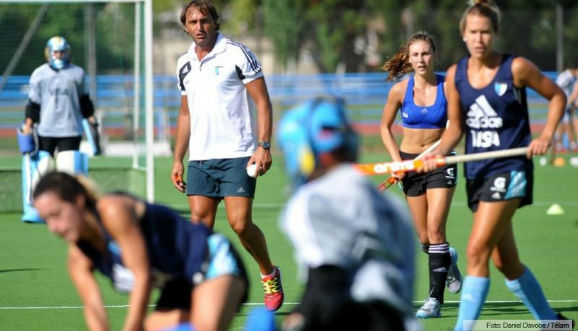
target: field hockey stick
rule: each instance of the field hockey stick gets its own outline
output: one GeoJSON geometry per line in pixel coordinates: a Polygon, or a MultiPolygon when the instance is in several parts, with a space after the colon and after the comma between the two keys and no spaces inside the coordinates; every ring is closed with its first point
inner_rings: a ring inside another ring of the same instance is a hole
{"type": "MultiPolygon", "coordinates": [[[[510,149],[486,152],[453,156],[439,157],[435,159],[435,161],[438,167],[453,164],[476,161],[497,158],[501,158],[525,155],[527,152],[527,147],[523,147],[519,148],[510,149]]],[[[391,174],[397,172],[403,172],[414,171],[423,166],[424,162],[421,158],[416,160],[411,160],[396,162],[369,163],[367,164],[355,164],[356,169],[363,174],[368,175],[391,174]]]]}
{"type": "MultiPolygon", "coordinates": [[[[398,179],[392,176],[391,176],[385,180],[378,186],[378,191],[382,192],[386,190],[391,186],[397,182],[398,182],[398,179]]],[[[440,145],[441,141],[441,139],[435,142],[425,150],[413,159],[414,160],[420,159],[424,157],[440,145]]]]}

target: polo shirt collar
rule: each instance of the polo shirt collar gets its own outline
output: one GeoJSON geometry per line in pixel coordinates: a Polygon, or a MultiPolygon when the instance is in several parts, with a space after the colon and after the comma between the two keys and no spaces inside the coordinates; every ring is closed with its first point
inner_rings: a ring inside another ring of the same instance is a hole
{"type": "MultiPolygon", "coordinates": [[[[224,52],[226,48],[226,38],[219,32],[217,32],[217,39],[213,48],[205,57],[203,60],[204,60],[213,56],[220,53],[224,52]]],[[[195,52],[195,48],[196,44],[193,42],[189,48],[188,52],[190,57],[195,61],[199,61],[199,60],[195,52]]]]}

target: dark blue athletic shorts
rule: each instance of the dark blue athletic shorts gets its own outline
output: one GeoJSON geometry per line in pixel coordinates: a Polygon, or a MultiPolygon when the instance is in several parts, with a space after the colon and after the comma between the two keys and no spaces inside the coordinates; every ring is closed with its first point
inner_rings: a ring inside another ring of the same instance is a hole
{"type": "Polygon", "coordinates": [[[228,196],[235,196],[253,198],[255,193],[256,179],[248,176],[246,168],[249,157],[240,157],[242,158],[221,159],[217,159],[197,161],[189,161],[187,173],[187,182],[186,195],[197,195],[216,198],[222,198],[228,196]]]}
{"type": "MultiPolygon", "coordinates": [[[[430,172],[424,173],[408,172],[401,180],[403,191],[406,196],[413,197],[425,194],[427,189],[442,188],[451,188],[456,186],[457,180],[457,165],[454,164],[438,168],[430,172]]],[[[414,154],[402,152],[400,151],[401,160],[410,160],[415,158],[420,154],[414,154]]]]}
{"type": "Polygon", "coordinates": [[[232,275],[238,277],[244,282],[247,289],[242,299],[241,303],[246,301],[248,293],[249,282],[245,267],[238,253],[232,244],[222,234],[214,233],[207,238],[208,252],[203,265],[202,271],[195,273],[189,281],[185,278],[176,278],[166,281],[161,287],[161,291],[158,299],[156,303],[155,310],[161,311],[165,310],[178,309],[190,310],[191,304],[191,294],[194,286],[199,284],[204,281],[216,278],[225,275],[232,275]]]}
{"type": "Polygon", "coordinates": [[[56,149],[59,152],[71,150],[79,150],[82,136],[66,137],[51,137],[39,136],[39,149],[49,152],[53,156],[56,149]]]}
{"type": "Polygon", "coordinates": [[[471,210],[475,212],[480,201],[492,202],[493,201],[502,201],[517,198],[522,198],[518,208],[527,205],[532,204],[533,198],[533,171],[509,171],[511,172],[497,173],[485,178],[468,179],[466,187],[468,199],[468,205],[471,210]]]}

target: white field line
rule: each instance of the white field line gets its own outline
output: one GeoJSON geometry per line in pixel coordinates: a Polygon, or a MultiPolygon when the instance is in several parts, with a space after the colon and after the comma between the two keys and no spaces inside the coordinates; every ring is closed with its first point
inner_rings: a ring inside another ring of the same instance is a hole
{"type": "MultiPolygon", "coordinates": [[[[534,201],[531,206],[550,206],[553,204],[558,204],[562,206],[574,207],[578,206],[578,201],[534,201]]],[[[285,206],[285,202],[270,202],[266,203],[254,202],[253,205],[254,208],[270,209],[274,209],[281,208],[285,206]]],[[[464,201],[453,201],[451,206],[462,207],[467,207],[467,203],[464,201]]],[[[189,208],[189,205],[180,204],[175,205],[170,205],[174,208],[181,210],[181,209],[185,210],[189,208]]],[[[224,208],[224,204],[220,204],[218,208],[224,208]]]]}
{"type": "MultiPolygon", "coordinates": [[[[82,309],[84,306],[0,306],[0,310],[40,310],[63,309],[82,309]]],[[[515,303],[524,304],[520,301],[512,300],[488,300],[484,303],[515,303]]],[[[578,300],[571,299],[569,300],[546,300],[550,303],[578,303],[578,300]]],[[[129,305],[106,305],[105,308],[127,308],[129,305]]],[[[245,303],[242,305],[249,306],[254,306],[265,305],[262,303],[245,303]]],[[[459,303],[459,300],[445,300],[444,303],[459,303]]],[[[299,303],[293,302],[287,302],[282,305],[296,305],[299,303]]],[[[424,300],[417,300],[412,302],[416,304],[425,302],[424,300]]],[[[154,305],[149,305],[150,307],[154,307],[154,305]]]]}

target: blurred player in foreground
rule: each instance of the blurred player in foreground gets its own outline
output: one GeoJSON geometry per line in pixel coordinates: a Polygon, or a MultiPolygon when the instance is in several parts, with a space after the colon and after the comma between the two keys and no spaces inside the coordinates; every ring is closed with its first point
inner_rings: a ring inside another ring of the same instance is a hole
{"type": "MultiPolygon", "coordinates": [[[[532,155],[545,155],[564,110],[566,98],[562,90],[552,81],[543,75],[533,63],[524,58],[496,51],[493,44],[499,31],[499,10],[488,1],[475,1],[464,13],[460,22],[460,31],[469,52],[468,56],[449,68],[446,77],[447,81],[448,115],[449,125],[443,135],[441,144],[433,154],[445,155],[454,148],[465,133],[466,154],[528,146],[527,156],[492,159],[466,163],[464,168],[467,181],[468,204],[473,213],[474,219],[467,249],[467,275],[463,284],[456,330],[471,330],[479,316],[489,290],[490,284],[488,263],[491,257],[496,268],[505,275],[507,286],[527,307],[537,320],[555,320],[561,318],[549,305],[537,280],[529,269],[520,261],[515,241],[512,220],[517,209],[532,203],[533,171],[532,155]],[[532,88],[549,101],[549,112],[544,129],[532,140],[526,94],[526,87],[532,88]]],[[[435,168],[435,162],[428,162],[426,170],[435,168]]]]}
{"type": "Polygon", "coordinates": [[[193,224],[166,207],[149,203],[122,192],[99,196],[88,183],[63,172],[50,172],[41,178],[34,191],[34,204],[50,231],[58,235],[68,243],[68,271],[84,305],[84,314],[89,330],[110,330],[102,296],[93,273],[96,269],[109,278],[116,289],[122,292],[130,292],[129,306],[123,330],[156,330],[176,325],[181,322],[189,321],[199,330],[225,330],[247,295],[247,280],[243,264],[229,241],[221,235],[213,233],[204,224],[193,224]],[[152,286],[161,288],[161,294],[152,313],[146,318],[152,286]]]}
{"type": "Polygon", "coordinates": [[[228,223],[259,266],[264,293],[264,301],[267,308],[274,311],[280,308],[284,299],[280,269],[272,264],[264,234],[252,220],[252,208],[257,179],[248,175],[246,168],[254,164],[257,168],[257,176],[263,176],[271,166],[270,140],[272,129],[272,108],[261,66],[253,52],[245,46],[229,39],[220,32],[220,19],[216,8],[209,0],[192,0],[181,11],[181,24],[193,41],[188,51],[180,57],[177,64],[179,88],[181,92],[181,104],[178,120],[171,177],[174,187],[181,192],[186,193],[193,221],[200,221],[213,228],[219,203],[224,200],[228,223]],[[248,96],[252,99],[256,107],[257,122],[254,126],[248,96]],[[187,178],[185,186],[183,159],[188,150],[187,178]]]}
{"type": "MultiPolygon", "coordinates": [[[[393,162],[416,158],[439,140],[446,126],[447,118],[447,104],[445,96],[445,80],[443,76],[434,74],[434,63],[436,48],[433,38],[425,32],[420,32],[411,36],[395,55],[388,60],[382,69],[388,73],[387,81],[392,81],[407,73],[412,75],[392,86],[382,115],[381,130],[382,140],[393,162]],[[403,137],[399,148],[391,130],[398,111],[400,111],[403,130],[403,137]]],[[[428,173],[419,174],[412,172],[401,177],[404,193],[413,218],[415,228],[423,250],[428,255],[429,275],[429,294],[424,304],[416,313],[417,318],[432,318],[441,317],[440,308],[444,301],[444,292],[446,285],[451,293],[458,293],[461,288],[461,275],[457,265],[457,252],[450,246],[446,236],[446,224],[449,210],[456,184],[457,165],[450,165],[428,173]]]]}
{"type": "Polygon", "coordinates": [[[408,213],[400,202],[390,196],[379,193],[372,183],[352,167],[358,153],[358,138],[346,118],[343,101],[330,98],[317,98],[289,111],[281,120],[279,126],[278,141],[285,157],[286,168],[295,189],[281,218],[281,226],[295,247],[297,261],[306,280],[306,287],[299,305],[285,320],[283,328],[293,330],[405,330],[404,319],[413,320],[412,306],[414,274],[414,252],[416,243],[408,213]]]}

